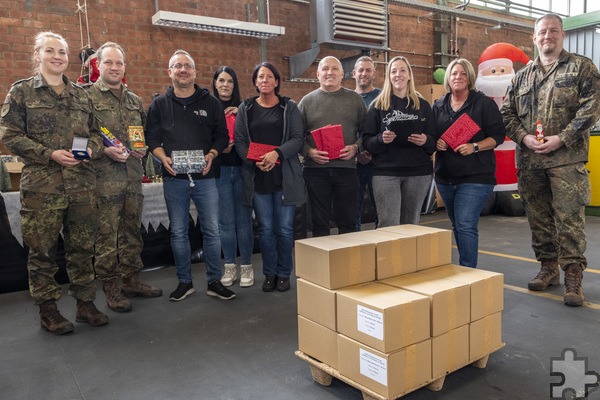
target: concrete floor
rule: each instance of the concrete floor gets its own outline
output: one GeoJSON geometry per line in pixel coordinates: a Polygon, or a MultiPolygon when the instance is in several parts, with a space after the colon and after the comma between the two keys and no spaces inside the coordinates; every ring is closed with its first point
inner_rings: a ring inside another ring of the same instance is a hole
{"type": "MultiPolygon", "coordinates": [[[[74,334],[55,336],[40,330],[37,310],[26,291],[0,295],[0,400],[98,400],[271,399],[348,399],[362,399],[361,392],[337,380],[329,387],[322,387],[313,381],[307,364],[293,355],[297,345],[296,295],[294,279],[292,290],[286,293],[262,293],[261,256],[255,254],[254,263],[258,283],[247,289],[234,288],[238,296],[233,301],[224,301],[206,296],[203,264],[193,266],[197,293],[179,303],[169,302],[167,295],[177,286],[173,268],[144,272],[143,279],[163,288],[165,296],[153,299],[133,299],[133,312],[121,315],[108,310],[110,325],[98,328],[76,323],[74,334]]],[[[600,217],[587,217],[589,268],[583,277],[587,305],[578,309],[562,305],[562,285],[541,294],[527,291],[525,283],[537,273],[538,266],[532,258],[528,225],[525,217],[506,217],[494,215],[480,218],[480,268],[505,273],[505,307],[503,315],[503,338],[507,346],[491,355],[486,368],[482,370],[469,366],[448,375],[440,393],[422,389],[403,397],[408,400],[427,399],[550,399],[550,384],[560,382],[560,377],[551,376],[551,357],[560,357],[563,349],[574,348],[579,356],[588,358],[587,370],[600,371],[600,253],[597,240],[600,234],[600,217]]],[[[422,224],[443,228],[451,227],[446,215],[442,210],[422,218],[422,224]]],[[[74,322],[75,301],[66,294],[58,304],[64,315],[74,322]]],[[[102,292],[98,290],[97,304],[101,310],[107,310],[102,292]]],[[[600,391],[590,393],[589,399],[600,399],[600,391]]],[[[457,254],[454,248],[453,260],[457,263],[457,254]]]]}

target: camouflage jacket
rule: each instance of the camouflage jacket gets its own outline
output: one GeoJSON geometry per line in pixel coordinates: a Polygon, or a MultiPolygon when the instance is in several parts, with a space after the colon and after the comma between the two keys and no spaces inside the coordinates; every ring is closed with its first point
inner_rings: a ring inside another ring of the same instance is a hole
{"type": "Polygon", "coordinates": [[[588,158],[590,128],[600,119],[600,74],[591,59],[563,50],[555,64],[546,72],[540,62],[539,58],[516,73],[501,109],[509,137],[517,143],[517,168],[522,169],[542,169],[580,162],[587,162],[588,158]],[[535,126],[538,118],[541,122],[546,136],[558,135],[564,146],[548,154],[536,154],[521,143],[526,134],[535,134],[535,126]]]}
{"type": "Polygon", "coordinates": [[[97,122],[93,115],[89,98],[84,89],[62,76],[66,86],[63,92],[59,95],[50,87],[41,74],[13,83],[2,107],[0,123],[0,137],[8,149],[25,160],[21,178],[21,189],[44,193],[72,193],[84,190],[93,190],[95,185],[95,174],[92,165],[95,161],[81,163],[74,167],[63,167],[51,159],[51,154],[57,150],[70,150],[75,136],[90,138],[87,145],[92,151],[92,158],[97,160],[102,154],[102,140],[97,122]]]}
{"type": "MultiPolygon", "coordinates": [[[[129,143],[128,126],[146,126],[146,115],[140,98],[122,84],[121,98],[117,97],[103,81],[99,79],[87,88],[89,96],[92,102],[95,114],[101,126],[107,128],[114,136],[118,138],[125,147],[130,148],[129,143]]],[[[98,180],[118,180],[141,181],[143,173],[143,168],[141,160],[131,156],[123,163],[115,161],[104,155],[98,162],[94,163],[98,180]]]]}

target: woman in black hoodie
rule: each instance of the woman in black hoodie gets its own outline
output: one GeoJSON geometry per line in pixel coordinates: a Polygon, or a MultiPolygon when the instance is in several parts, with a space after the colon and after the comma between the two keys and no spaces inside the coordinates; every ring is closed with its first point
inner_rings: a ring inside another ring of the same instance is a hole
{"type": "Polygon", "coordinates": [[[504,141],[506,131],[499,109],[492,99],[474,89],[476,77],[473,67],[470,62],[464,59],[458,59],[451,62],[447,68],[444,80],[444,85],[448,93],[434,103],[433,110],[436,131],[437,147],[435,166],[435,181],[452,224],[455,239],[459,252],[459,265],[477,267],[478,245],[478,221],[481,212],[496,183],[494,148],[504,141]],[[452,149],[441,137],[462,114],[467,114],[480,128],[472,138],[452,149]]]}
{"type": "Polygon", "coordinates": [[[380,227],[402,224],[415,224],[419,222],[421,208],[431,184],[433,170],[431,156],[435,150],[434,129],[433,117],[430,104],[415,91],[412,70],[410,64],[406,58],[399,56],[389,62],[386,72],[386,78],[381,92],[369,108],[365,132],[363,136],[363,146],[373,155],[373,188],[380,227]]]}

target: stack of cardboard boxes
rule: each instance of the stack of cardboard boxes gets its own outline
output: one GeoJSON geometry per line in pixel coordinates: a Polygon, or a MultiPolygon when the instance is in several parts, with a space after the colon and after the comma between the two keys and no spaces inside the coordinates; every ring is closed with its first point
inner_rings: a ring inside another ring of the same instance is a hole
{"type": "Polygon", "coordinates": [[[502,347],[501,336],[501,312],[503,308],[503,274],[451,265],[451,231],[415,225],[403,225],[374,230],[327,237],[311,238],[297,241],[295,250],[298,302],[299,351],[337,370],[343,376],[385,397],[392,398],[423,386],[502,347]]]}

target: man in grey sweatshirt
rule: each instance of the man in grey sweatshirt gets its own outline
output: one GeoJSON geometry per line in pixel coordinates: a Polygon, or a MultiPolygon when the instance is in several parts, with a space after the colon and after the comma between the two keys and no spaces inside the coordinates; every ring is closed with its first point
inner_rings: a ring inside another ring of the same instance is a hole
{"type": "Polygon", "coordinates": [[[352,90],[342,87],[341,83],[344,73],[341,63],[337,58],[329,56],[322,59],[318,65],[317,76],[320,83],[320,87],[304,96],[299,104],[306,132],[306,138],[302,153],[305,158],[304,167],[304,176],[307,188],[313,228],[313,236],[325,236],[330,234],[330,221],[333,213],[333,219],[338,228],[339,233],[346,233],[355,231],[355,214],[358,183],[356,168],[356,155],[363,150],[361,138],[364,131],[367,109],[360,95],[352,90]],[[325,151],[318,150],[311,132],[327,125],[338,125],[342,126],[344,146],[339,155],[330,155],[325,151]]]}

